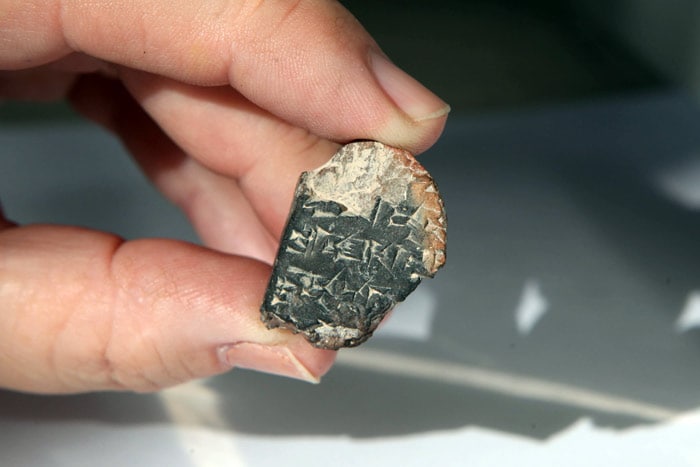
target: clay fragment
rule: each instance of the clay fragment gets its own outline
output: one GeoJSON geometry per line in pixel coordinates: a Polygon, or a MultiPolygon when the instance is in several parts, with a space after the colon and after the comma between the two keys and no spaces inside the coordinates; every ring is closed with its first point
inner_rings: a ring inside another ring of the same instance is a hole
{"type": "Polygon", "coordinates": [[[356,346],[367,340],[389,310],[412,292],[424,277],[432,277],[445,261],[446,221],[442,200],[431,177],[409,152],[374,142],[358,142],[345,145],[323,167],[301,174],[291,210],[261,309],[262,321],[270,328],[283,328],[302,333],[316,347],[327,349],[356,346]]]}

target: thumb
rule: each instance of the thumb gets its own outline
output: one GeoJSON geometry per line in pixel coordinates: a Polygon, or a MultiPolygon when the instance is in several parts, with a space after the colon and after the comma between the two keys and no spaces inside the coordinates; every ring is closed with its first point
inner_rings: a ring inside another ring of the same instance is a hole
{"type": "Polygon", "coordinates": [[[230,84],[252,102],[294,125],[331,140],[373,139],[420,153],[434,143],[442,131],[449,108],[444,102],[389,61],[371,37],[345,8],[334,0],[287,0],[265,1],[227,0],[212,2],[193,2],[189,0],[175,0],[88,2],[68,0],[8,0],[1,7],[10,27],[0,30],[0,43],[6,46],[0,53],[0,68],[16,69],[53,61],[76,51],[130,68],[161,75],[191,84],[206,85],[230,84]]]}
{"type": "Polygon", "coordinates": [[[139,391],[156,390],[195,378],[217,374],[235,367],[251,368],[315,382],[332,365],[334,353],[313,348],[299,336],[265,329],[260,320],[258,310],[270,268],[254,260],[226,255],[185,243],[166,240],[141,240],[125,243],[110,235],[76,228],[49,226],[6,228],[0,235],[0,387],[33,392],[58,393],[125,389],[139,391]]]}

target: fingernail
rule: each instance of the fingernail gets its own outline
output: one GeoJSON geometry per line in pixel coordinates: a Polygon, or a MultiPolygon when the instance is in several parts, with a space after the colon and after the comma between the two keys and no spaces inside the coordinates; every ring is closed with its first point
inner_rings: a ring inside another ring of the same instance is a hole
{"type": "Polygon", "coordinates": [[[370,54],[370,63],[375,76],[379,84],[396,105],[415,122],[419,122],[444,116],[450,111],[450,106],[409,75],[395,65],[381,53],[373,50],[370,54]]]}
{"type": "Polygon", "coordinates": [[[219,357],[222,363],[231,367],[249,369],[288,377],[316,384],[320,382],[320,378],[312,373],[287,347],[246,342],[222,346],[219,350],[219,357]]]}

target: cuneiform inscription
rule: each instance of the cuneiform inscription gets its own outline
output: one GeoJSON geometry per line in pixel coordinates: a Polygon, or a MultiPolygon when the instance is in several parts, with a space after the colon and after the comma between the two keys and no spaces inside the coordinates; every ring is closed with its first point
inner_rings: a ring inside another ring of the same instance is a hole
{"type": "Polygon", "coordinates": [[[291,321],[299,330],[313,327],[320,322],[338,322],[338,309],[346,309],[354,311],[340,315],[340,326],[357,329],[364,333],[371,332],[391,306],[412,291],[423,277],[428,275],[422,262],[422,240],[416,237],[416,230],[410,226],[419,222],[415,215],[417,210],[407,206],[394,208],[378,198],[370,219],[342,212],[342,207],[332,202],[316,203],[302,197],[298,201],[300,205],[287,227],[289,240],[278,256],[278,263],[284,266],[266,300],[266,308],[285,321],[291,321]],[[406,282],[406,273],[414,279],[406,282]]]}

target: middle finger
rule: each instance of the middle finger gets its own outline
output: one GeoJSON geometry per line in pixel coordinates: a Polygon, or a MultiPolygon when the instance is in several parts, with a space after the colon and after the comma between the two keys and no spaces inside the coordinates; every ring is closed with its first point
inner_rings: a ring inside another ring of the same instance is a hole
{"type": "Polygon", "coordinates": [[[230,87],[201,87],[189,85],[141,72],[128,71],[122,76],[130,92],[170,138],[187,153],[207,167],[226,176],[234,177],[263,223],[276,239],[280,236],[288,213],[297,179],[302,171],[313,169],[325,163],[338,148],[338,144],[318,137],[301,128],[292,126],[251,103],[230,87]]]}

